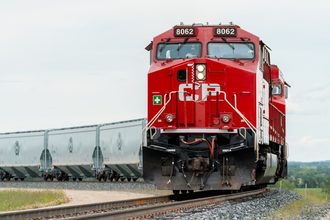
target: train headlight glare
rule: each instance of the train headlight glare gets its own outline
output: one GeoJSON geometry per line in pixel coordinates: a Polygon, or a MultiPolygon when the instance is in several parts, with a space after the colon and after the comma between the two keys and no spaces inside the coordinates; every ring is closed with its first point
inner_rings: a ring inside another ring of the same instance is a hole
{"type": "Polygon", "coordinates": [[[168,123],[169,123],[173,122],[173,115],[171,114],[167,114],[165,118],[168,123]]]}
{"type": "Polygon", "coordinates": [[[205,68],[205,65],[199,64],[195,66],[197,67],[196,68],[198,72],[204,72],[205,68]]]}
{"type": "Polygon", "coordinates": [[[229,115],[225,115],[222,117],[222,121],[225,123],[228,123],[230,120],[230,116],[229,115]]]}
{"type": "Polygon", "coordinates": [[[206,78],[206,68],[205,64],[197,64],[196,67],[196,79],[199,81],[205,80],[206,78]]]}
{"type": "Polygon", "coordinates": [[[205,78],[205,73],[197,73],[197,79],[200,80],[204,80],[205,78]]]}

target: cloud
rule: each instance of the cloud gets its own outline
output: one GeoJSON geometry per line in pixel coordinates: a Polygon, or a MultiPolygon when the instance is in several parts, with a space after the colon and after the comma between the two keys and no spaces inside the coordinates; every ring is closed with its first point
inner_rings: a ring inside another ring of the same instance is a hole
{"type": "Polygon", "coordinates": [[[327,138],[321,137],[305,136],[303,136],[299,141],[300,144],[305,145],[309,145],[324,144],[328,144],[329,146],[330,142],[330,138],[326,137],[327,138]]]}
{"type": "Polygon", "coordinates": [[[328,97],[330,93],[330,82],[329,82],[325,84],[317,84],[313,86],[307,91],[306,96],[307,100],[323,101],[329,101],[329,99],[328,97]]]}
{"type": "Polygon", "coordinates": [[[286,101],[287,105],[287,113],[290,115],[299,115],[303,117],[322,117],[322,120],[314,118],[315,121],[320,121],[321,123],[330,118],[330,101],[329,97],[330,91],[330,80],[326,79],[323,79],[319,82],[315,82],[311,81],[308,86],[304,86],[300,88],[301,85],[297,86],[293,86],[289,91],[289,97],[286,101]]]}
{"type": "Polygon", "coordinates": [[[300,104],[297,102],[295,102],[291,100],[287,100],[287,109],[286,109],[288,114],[295,114],[300,113],[302,112],[302,108],[300,104]]]}

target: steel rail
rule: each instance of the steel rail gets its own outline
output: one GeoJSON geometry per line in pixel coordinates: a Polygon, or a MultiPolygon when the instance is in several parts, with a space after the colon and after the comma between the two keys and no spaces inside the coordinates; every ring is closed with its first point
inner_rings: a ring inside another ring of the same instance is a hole
{"type": "Polygon", "coordinates": [[[189,200],[170,202],[162,204],[149,205],[147,206],[122,210],[118,210],[110,212],[96,213],[91,214],[82,216],[77,216],[64,219],[70,220],[74,220],[91,219],[95,220],[106,219],[131,219],[142,218],[140,219],[148,218],[152,218],[157,215],[165,214],[169,212],[173,212],[179,210],[194,208],[200,207],[212,204],[222,203],[226,201],[242,199],[248,197],[254,196],[262,194],[268,190],[264,188],[256,190],[253,191],[243,192],[225,195],[215,196],[195,199],[189,200]]]}
{"type": "Polygon", "coordinates": [[[103,210],[109,210],[107,211],[115,210],[137,206],[143,206],[149,204],[171,202],[171,199],[169,195],[167,196],[150,197],[135,199],[118,201],[98,203],[68,206],[56,207],[43,208],[31,210],[27,210],[13,211],[0,213],[0,220],[10,220],[33,219],[51,219],[66,218],[73,215],[88,215],[83,213],[102,211],[103,210]]]}
{"type": "Polygon", "coordinates": [[[258,195],[265,192],[267,189],[259,189],[259,190],[216,196],[180,201],[172,201],[172,195],[165,196],[151,197],[119,201],[89,204],[59,207],[44,208],[32,210],[11,211],[11,212],[0,213],[0,219],[6,220],[37,219],[68,219],[72,220],[89,219],[119,219],[142,218],[148,217],[178,210],[204,206],[211,204],[220,203],[225,201],[241,199],[245,197],[258,195]]]}

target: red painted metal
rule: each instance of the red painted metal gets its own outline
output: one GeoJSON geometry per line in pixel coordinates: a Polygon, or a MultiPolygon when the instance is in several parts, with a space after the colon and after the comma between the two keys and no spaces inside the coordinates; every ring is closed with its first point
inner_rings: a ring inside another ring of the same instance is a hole
{"type": "Polygon", "coordinates": [[[281,85],[282,91],[282,93],[278,95],[273,95],[270,100],[270,106],[269,104],[270,114],[270,131],[269,133],[271,137],[275,143],[283,145],[285,144],[286,122],[286,111],[285,94],[284,90],[285,86],[285,82],[282,75],[281,74],[279,68],[275,65],[271,65],[271,75],[272,85],[281,85]]]}
{"type": "MultiPolygon", "coordinates": [[[[284,92],[284,80],[281,76],[279,69],[275,65],[259,64],[264,61],[260,56],[264,43],[256,36],[242,29],[238,25],[233,26],[236,30],[237,35],[226,38],[216,36],[214,30],[222,26],[211,25],[206,26],[194,26],[196,36],[190,37],[176,37],[173,32],[177,26],[155,37],[151,48],[152,60],[148,75],[148,121],[150,122],[161,109],[166,101],[171,99],[165,109],[151,126],[167,130],[185,128],[204,129],[221,129],[230,130],[248,126],[236,112],[225,102],[223,93],[213,96],[208,96],[206,100],[192,101],[188,101],[189,97],[202,97],[203,93],[201,88],[203,85],[220,84],[220,92],[225,92],[228,100],[233,106],[237,103],[237,109],[250,121],[253,126],[257,128],[257,79],[256,74],[258,69],[263,65],[263,76],[265,80],[271,84],[280,83],[284,92]],[[250,42],[254,44],[255,48],[255,58],[251,60],[235,59],[216,59],[207,57],[207,44],[210,42],[250,42]],[[200,58],[173,59],[161,60],[157,60],[157,44],[167,42],[198,42],[202,43],[202,53],[200,58]],[[190,85],[196,83],[195,74],[195,70],[196,64],[206,64],[206,80],[200,83],[200,88],[192,86],[184,89],[184,100],[179,100],[179,86],[183,84],[190,85]],[[177,72],[180,70],[187,70],[188,76],[185,82],[177,80],[177,72]],[[162,95],[162,105],[154,105],[153,100],[153,95],[162,95]],[[167,122],[165,117],[169,114],[173,115],[175,119],[171,122],[167,122]],[[222,119],[223,115],[230,115],[230,122],[224,123],[222,119]]],[[[285,99],[283,91],[282,95],[269,96],[269,102],[270,140],[283,145],[285,141],[285,99]]],[[[207,88],[208,93],[212,94],[212,88],[207,88]]]]}

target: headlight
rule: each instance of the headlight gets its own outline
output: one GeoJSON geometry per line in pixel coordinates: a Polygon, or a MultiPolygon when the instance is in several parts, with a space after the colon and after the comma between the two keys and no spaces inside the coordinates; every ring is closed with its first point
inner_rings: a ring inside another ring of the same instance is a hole
{"type": "Polygon", "coordinates": [[[168,123],[171,123],[173,120],[173,115],[171,114],[167,114],[165,118],[168,123]]]}
{"type": "Polygon", "coordinates": [[[205,64],[197,64],[196,67],[196,79],[200,81],[201,81],[206,79],[206,68],[205,64]]]}
{"type": "Polygon", "coordinates": [[[205,73],[197,73],[197,74],[196,78],[197,76],[197,80],[204,80],[205,78],[205,73]]]}
{"type": "Polygon", "coordinates": [[[198,64],[197,66],[196,64],[196,68],[198,72],[203,72],[205,69],[205,65],[198,64]]]}
{"type": "Polygon", "coordinates": [[[222,121],[225,123],[228,123],[230,120],[230,116],[229,115],[225,115],[222,117],[222,121]]]}

